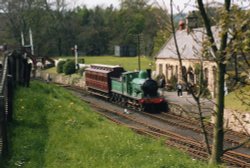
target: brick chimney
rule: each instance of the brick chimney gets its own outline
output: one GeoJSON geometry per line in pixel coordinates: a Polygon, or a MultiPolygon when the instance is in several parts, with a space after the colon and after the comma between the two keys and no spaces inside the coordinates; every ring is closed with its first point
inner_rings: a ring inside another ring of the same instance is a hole
{"type": "Polygon", "coordinates": [[[186,25],[187,29],[187,33],[190,33],[192,30],[193,29],[198,27],[198,17],[196,15],[195,11],[191,11],[193,12],[190,12],[186,18],[186,22],[187,26],[186,25]]]}
{"type": "Polygon", "coordinates": [[[185,29],[185,22],[182,20],[180,20],[179,23],[179,30],[181,31],[185,29]]]}

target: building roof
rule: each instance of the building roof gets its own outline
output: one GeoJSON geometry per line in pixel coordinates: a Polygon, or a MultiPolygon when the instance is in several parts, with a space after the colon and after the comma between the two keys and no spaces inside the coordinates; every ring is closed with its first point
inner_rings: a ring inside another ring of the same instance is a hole
{"type": "MultiPolygon", "coordinates": [[[[201,52],[202,48],[202,43],[206,38],[205,29],[203,28],[193,28],[192,31],[188,33],[186,29],[182,30],[177,30],[176,33],[176,37],[179,48],[179,50],[181,54],[182,59],[200,59],[201,52]]],[[[156,56],[156,58],[167,58],[178,59],[178,58],[175,45],[173,35],[164,45],[161,49],[156,56]]],[[[214,26],[213,28],[212,26],[212,32],[214,33],[215,37],[216,44],[220,43],[219,42],[218,39],[219,32],[218,28],[214,26]]]]}

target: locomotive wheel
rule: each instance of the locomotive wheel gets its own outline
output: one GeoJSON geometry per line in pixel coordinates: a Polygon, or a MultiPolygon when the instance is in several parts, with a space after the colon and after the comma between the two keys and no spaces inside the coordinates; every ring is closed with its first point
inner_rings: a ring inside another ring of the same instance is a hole
{"type": "Polygon", "coordinates": [[[141,112],[145,111],[145,106],[142,104],[140,104],[139,107],[139,111],[143,111],[141,112]]]}
{"type": "Polygon", "coordinates": [[[123,96],[121,95],[119,95],[119,103],[122,107],[123,103],[123,96]]]}
{"type": "Polygon", "coordinates": [[[138,104],[136,100],[134,100],[133,103],[133,109],[137,110],[138,108],[137,109],[138,105],[138,104]]]}
{"type": "Polygon", "coordinates": [[[127,103],[127,99],[123,97],[121,101],[121,105],[124,107],[126,107],[127,103]]]}
{"type": "Polygon", "coordinates": [[[116,94],[112,93],[110,101],[114,103],[115,101],[115,95],[116,94]]]}
{"type": "Polygon", "coordinates": [[[118,103],[119,99],[118,101],[118,95],[116,93],[114,97],[114,102],[117,103],[118,103]]]}

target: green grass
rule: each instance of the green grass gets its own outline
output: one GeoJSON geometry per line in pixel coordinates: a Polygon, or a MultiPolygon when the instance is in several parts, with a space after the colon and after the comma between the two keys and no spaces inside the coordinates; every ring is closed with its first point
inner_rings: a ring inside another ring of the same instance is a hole
{"type": "Polygon", "coordinates": [[[232,92],[225,96],[225,107],[231,109],[241,112],[250,112],[250,86],[246,86],[232,92]]]}
{"type": "Polygon", "coordinates": [[[30,88],[18,88],[15,97],[14,114],[14,120],[9,126],[10,148],[9,158],[3,161],[0,166],[6,168],[13,168],[17,167],[28,168],[111,168],[162,168],[166,167],[181,168],[208,167],[204,164],[192,159],[178,151],[166,148],[162,140],[157,141],[149,138],[137,135],[130,130],[124,127],[118,126],[93,112],[88,105],[70,94],[69,92],[50,84],[45,84],[33,81],[30,88]]]}
{"type": "Polygon", "coordinates": [[[52,67],[48,69],[46,69],[46,72],[53,74],[57,74],[56,67],[52,67]]]}
{"type": "MultiPolygon", "coordinates": [[[[125,57],[107,56],[88,56],[86,57],[79,57],[79,59],[84,58],[86,64],[101,64],[116,65],[120,65],[126,69],[126,70],[130,70],[132,71],[136,69],[138,70],[138,57],[125,57]]],[[[155,67],[154,60],[151,60],[150,58],[142,56],[141,59],[141,69],[149,69],[147,68],[155,69],[155,67]],[[149,64],[152,64],[152,66],[149,66],[149,64]]],[[[65,57],[63,58],[69,59],[69,58],[73,59],[73,57],[65,57]]]]}

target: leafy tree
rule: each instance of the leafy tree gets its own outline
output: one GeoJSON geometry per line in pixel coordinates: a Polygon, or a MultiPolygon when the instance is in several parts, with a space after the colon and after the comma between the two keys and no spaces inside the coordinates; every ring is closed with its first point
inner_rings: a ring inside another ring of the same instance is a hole
{"type": "Polygon", "coordinates": [[[154,44],[154,39],[160,27],[166,24],[163,17],[157,18],[159,13],[163,13],[161,9],[148,5],[148,0],[136,0],[130,1],[126,0],[121,2],[121,9],[115,9],[111,6],[106,8],[102,8],[98,6],[93,9],[89,9],[85,6],[74,8],[76,9],[69,10],[66,5],[65,0],[54,0],[50,1],[44,0],[2,0],[0,3],[0,8],[4,15],[8,17],[8,23],[10,38],[5,40],[17,46],[19,45],[21,41],[20,35],[23,31],[25,39],[25,44],[29,44],[28,32],[30,28],[32,29],[35,52],[35,55],[43,56],[64,55],[71,55],[71,48],[77,43],[80,52],[78,53],[90,55],[98,55],[113,54],[113,45],[137,45],[137,37],[140,33],[141,41],[141,52],[146,55],[151,55],[154,44]]]}
{"type": "Polygon", "coordinates": [[[170,18],[167,10],[163,12],[162,10],[155,9],[156,21],[157,21],[156,24],[160,26],[159,27],[156,32],[156,35],[154,36],[153,51],[152,50],[153,54],[151,55],[155,55],[158,51],[159,52],[161,48],[167,40],[168,38],[169,40],[171,33],[170,26],[170,18]]]}
{"type": "MultiPolygon", "coordinates": [[[[223,5],[220,9],[219,21],[217,25],[220,30],[219,39],[220,43],[216,43],[215,36],[212,30],[212,25],[211,18],[205,8],[202,0],[197,0],[198,6],[199,11],[204,24],[208,41],[204,45],[205,49],[208,53],[206,56],[207,59],[214,61],[217,65],[217,79],[216,83],[217,89],[216,96],[216,102],[214,114],[215,118],[212,149],[210,151],[209,143],[206,130],[204,125],[203,116],[201,111],[201,107],[200,98],[206,89],[202,88],[204,76],[203,73],[198,73],[200,74],[199,85],[201,89],[196,93],[193,92],[192,88],[187,85],[192,95],[198,106],[201,126],[206,144],[208,153],[211,154],[209,163],[212,165],[216,164],[221,163],[221,158],[225,152],[235,149],[249,142],[250,138],[246,139],[246,141],[236,146],[230,148],[224,149],[224,98],[225,94],[224,87],[225,80],[226,68],[229,64],[229,61],[232,56],[231,52],[232,53],[237,55],[239,51],[243,51],[245,46],[244,42],[242,42],[244,38],[248,33],[247,29],[243,29],[247,26],[249,16],[241,14],[246,13],[241,10],[238,7],[236,12],[231,5],[231,0],[226,0],[223,5]],[[241,17],[240,21],[244,24],[236,24],[237,25],[241,25],[239,29],[235,25],[238,17],[241,17]]],[[[180,63],[180,67],[182,67],[182,60],[180,52],[175,34],[175,28],[173,18],[173,0],[170,1],[171,7],[171,24],[176,50],[180,63]]],[[[188,84],[187,79],[183,70],[182,71],[182,80],[188,84]]],[[[203,66],[202,61],[199,69],[202,70],[203,66]]]]}

